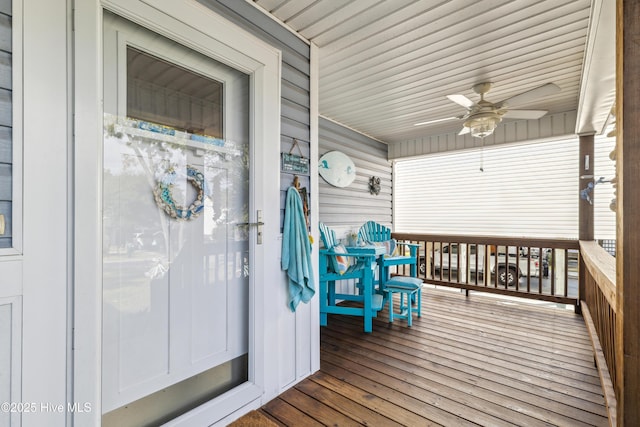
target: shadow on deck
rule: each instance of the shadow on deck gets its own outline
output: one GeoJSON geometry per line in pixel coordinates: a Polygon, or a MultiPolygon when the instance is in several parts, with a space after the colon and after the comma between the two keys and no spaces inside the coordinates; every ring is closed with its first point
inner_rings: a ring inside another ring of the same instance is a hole
{"type": "Polygon", "coordinates": [[[374,321],[372,334],[362,333],[362,318],[333,315],[321,332],[321,369],[264,406],[258,411],[279,425],[298,426],[328,425],[415,426],[435,425],[456,426],[474,425],[497,426],[577,426],[590,425],[603,426],[608,424],[600,382],[594,363],[593,353],[583,319],[572,311],[524,302],[500,299],[472,293],[469,297],[455,291],[425,288],[423,292],[422,318],[415,320],[410,329],[403,320],[388,324],[388,311],[382,311],[374,321]]]}

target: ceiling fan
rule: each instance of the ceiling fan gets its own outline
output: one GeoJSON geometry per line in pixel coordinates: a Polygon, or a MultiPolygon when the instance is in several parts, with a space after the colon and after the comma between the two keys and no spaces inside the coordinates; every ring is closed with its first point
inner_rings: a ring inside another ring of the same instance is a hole
{"type": "Polygon", "coordinates": [[[546,114],[547,110],[514,110],[509,107],[530,102],[538,98],[557,93],[561,89],[551,82],[546,84],[495,103],[490,102],[484,99],[484,95],[491,89],[491,82],[483,82],[473,86],[473,91],[480,95],[480,99],[476,104],[465,96],[460,94],[447,95],[448,99],[467,109],[465,114],[458,116],[417,123],[413,126],[418,126],[456,119],[465,120],[459,135],[470,134],[475,137],[483,138],[491,134],[503,118],[524,119],[538,119],[546,114]]]}

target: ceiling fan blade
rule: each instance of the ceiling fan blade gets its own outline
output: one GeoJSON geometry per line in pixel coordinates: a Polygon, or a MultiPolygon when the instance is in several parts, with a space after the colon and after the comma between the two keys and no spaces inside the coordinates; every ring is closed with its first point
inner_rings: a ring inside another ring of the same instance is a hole
{"type": "Polygon", "coordinates": [[[476,105],[476,104],[465,96],[460,94],[455,94],[453,95],[447,95],[447,98],[453,102],[466,108],[469,109],[476,105]]]}
{"type": "Polygon", "coordinates": [[[470,128],[465,126],[465,127],[461,128],[463,129],[458,133],[458,135],[462,135],[469,134],[471,130],[470,128]]]}
{"type": "Polygon", "coordinates": [[[538,119],[544,116],[548,111],[544,110],[508,110],[501,116],[505,118],[518,119],[538,119]]]}
{"type": "Polygon", "coordinates": [[[414,126],[419,126],[431,124],[436,123],[453,120],[459,119],[461,117],[447,117],[449,118],[444,118],[427,121],[418,123],[415,123],[414,126]]]}
{"type": "Polygon", "coordinates": [[[552,83],[548,83],[541,86],[519,94],[512,97],[506,99],[496,104],[495,105],[499,108],[516,105],[523,104],[530,102],[542,97],[554,94],[560,91],[560,88],[556,85],[552,83]]]}

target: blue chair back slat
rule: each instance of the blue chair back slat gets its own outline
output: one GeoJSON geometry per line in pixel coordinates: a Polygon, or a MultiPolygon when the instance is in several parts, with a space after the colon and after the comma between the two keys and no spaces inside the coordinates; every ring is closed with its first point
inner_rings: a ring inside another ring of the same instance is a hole
{"type": "Polygon", "coordinates": [[[325,248],[330,249],[338,243],[339,243],[335,235],[335,232],[323,223],[321,221],[319,224],[320,236],[325,248]]]}
{"type": "MultiPolygon", "coordinates": [[[[390,271],[389,267],[400,265],[409,265],[410,272],[410,276],[417,277],[417,251],[419,245],[403,242],[398,242],[400,249],[397,255],[379,257],[378,262],[380,269],[379,283],[382,287],[386,281],[390,278],[390,271]],[[406,255],[405,249],[409,249],[410,255],[406,255]]],[[[358,234],[361,241],[372,243],[384,242],[392,239],[391,234],[391,229],[373,221],[367,221],[360,229],[358,234]]]]}
{"type": "Polygon", "coordinates": [[[387,227],[373,221],[368,221],[360,228],[359,232],[359,236],[362,241],[369,242],[381,242],[386,241],[391,239],[391,230],[387,227]]]}

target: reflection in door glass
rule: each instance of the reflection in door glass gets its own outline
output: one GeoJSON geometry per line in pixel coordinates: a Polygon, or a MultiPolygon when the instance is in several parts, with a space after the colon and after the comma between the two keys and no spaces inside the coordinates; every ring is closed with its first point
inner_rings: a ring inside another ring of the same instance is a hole
{"type": "Polygon", "coordinates": [[[248,380],[249,241],[246,228],[235,224],[247,222],[249,203],[249,80],[248,76],[190,50],[148,32],[153,52],[145,53],[140,46],[127,48],[127,78],[110,78],[110,73],[118,73],[117,66],[105,59],[105,81],[118,81],[118,97],[126,96],[126,114],[118,114],[118,106],[105,101],[103,193],[103,425],[138,425],[157,424],[173,418],[248,380]],[[181,58],[178,65],[162,58],[181,58]]]}
{"type": "Polygon", "coordinates": [[[192,134],[223,138],[222,118],[222,102],[223,96],[222,83],[203,76],[133,48],[129,47],[127,51],[127,116],[160,124],[192,134]]]}

